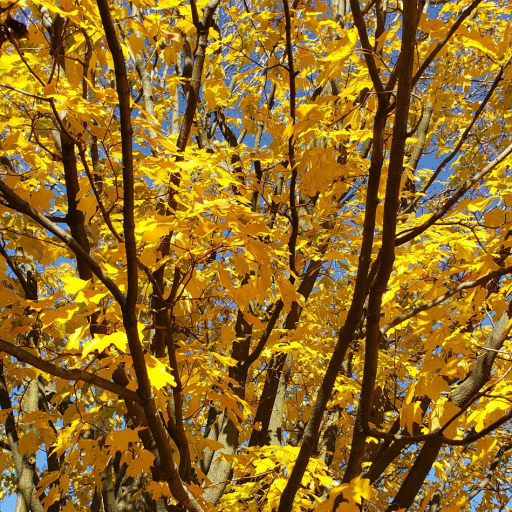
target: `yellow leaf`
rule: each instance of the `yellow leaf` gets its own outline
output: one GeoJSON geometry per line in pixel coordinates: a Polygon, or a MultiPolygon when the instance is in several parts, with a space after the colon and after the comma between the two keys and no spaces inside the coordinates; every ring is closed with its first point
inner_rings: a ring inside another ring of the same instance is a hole
{"type": "Polygon", "coordinates": [[[248,312],[244,312],[244,318],[249,324],[253,325],[256,329],[260,330],[264,330],[265,329],[265,325],[256,317],[250,313],[248,312]]]}
{"type": "Polygon", "coordinates": [[[298,51],[298,55],[299,61],[302,67],[305,68],[311,67],[314,68],[316,64],[316,60],[315,57],[314,52],[308,49],[303,47],[299,47],[298,51]]]}
{"type": "Polygon", "coordinates": [[[35,432],[28,432],[27,434],[22,436],[19,438],[18,447],[21,454],[26,453],[35,454],[38,450],[40,445],[39,441],[38,436],[35,432]]]}
{"type": "Polygon", "coordinates": [[[127,475],[136,478],[142,473],[151,474],[151,467],[154,463],[155,456],[149,451],[135,448],[134,452],[138,455],[137,458],[133,458],[130,464],[128,464],[127,471],[127,475]]]}
{"type": "Polygon", "coordinates": [[[171,496],[170,490],[167,482],[156,482],[152,481],[145,487],[145,491],[149,493],[154,501],[158,500],[162,497],[170,498],[171,496]]]}
{"type": "Polygon", "coordinates": [[[130,429],[124,429],[120,430],[111,430],[108,435],[105,441],[105,445],[112,446],[111,453],[115,453],[117,450],[122,452],[126,451],[131,443],[138,443],[140,440],[138,434],[138,430],[130,429]]]}
{"type": "Polygon", "coordinates": [[[349,501],[347,502],[343,502],[337,507],[336,512],[359,512],[359,508],[353,501],[349,501]]]}
{"type": "Polygon", "coordinates": [[[78,10],[66,11],[65,11],[61,9],[55,5],[55,2],[49,2],[45,0],[39,0],[38,4],[46,7],[52,12],[59,14],[65,18],[69,17],[70,16],[74,16],[78,14],[78,10]]]}
{"type": "Polygon", "coordinates": [[[96,198],[94,194],[90,193],[80,199],[78,203],[77,208],[85,213],[85,223],[87,224],[90,220],[96,213],[98,205],[96,198]]]}
{"type": "Polygon", "coordinates": [[[226,270],[222,269],[218,269],[217,271],[218,273],[221,285],[227,290],[229,290],[232,288],[232,284],[231,279],[229,274],[226,270]]]}
{"type": "Polygon", "coordinates": [[[64,323],[71,319],[71,318],[76,311],[77,307],[73,305],[69,305],[54,309],[50,309],[42,313],[40,318],[44,328],[46,327],[57,321],[57,322],[64,323]]]}
{"type": "Polygon", "coordinates": [[[245,311],[249,311],[249,304],[251,300],[255,298],[257,294],[257,290],[254,286],[252,281],[238,288],[234,288],[230,291],[233,298],[237,305],[245,311]]]}
{"type": "Polygon", "coordinates": [[[96,335],[94,339],[90,342],[86,343],[81,357],[85,357],[92,352],[98,350],[96,351],[101,352],[111,345],[114,345],[119,352],[126,352],[128,343],[126,332],[118,331],[114,333],[109,335],[96,335]]]}
{"type": "Polygon", "coordinates": [[[15,294],[11,289],[6,287],[3,283],[0,283],[0,306],[5,307],[9,306],[17,302],[22,301],[22,298],[15,294]]]}
{"type": "Polygon", "coordinates": [[[364,498],[366,500],[373,498],[373,492],[370,485],[370,480],[359,477],[357,477],[350,482],[340,485],[336,487],[329,492],[329,498],[321,503],[315,510],[318,512],[324,512],[331,511],[335,500],[339,495],[343,496],[344,502],[335,511],[354,512],[361,510],[359,506],[364,498]]]}
{"type": "Polygon", "coordinates": [[[143,53],[145,46],[144,41],[135,31],[134,33],[127,37],[128,43],[134,56],[136,56],[143,53]]]}
{"type": "Polygon", "coordinates": [[[63,277],[62,281],[63,280],[65,284],[64,289],[67,293],[74,294],[78,293],[80,291],[85,289],[90,282],[90,280],[83,280],[79,278],[70,276],[68,277],[63,277]]]}
{"type": "Polygon", "coordinates": [[[168,371],[168,367],[161,362],[156,358],[149,354],[145,354],[146,365],[150,382],[156,389],[161,389],[169,385],[174,387],[176,384],[175,380],[172,375],[168,371]]]}
{"type": "Polygon", "coordinates": [[[68,337],[68,341],[66,345],[66,349],[70,351],[73,351],[78,349],[80,344],[80,342],[85,332],[86,328],[87,327],[83,326],[76,329],[73,334],[72,334],[68,337]]]}
{"type": "Polygon", "coordinates": [[[291,307],[293,302],[297,302],[297,293],[293,284],[288,280],[281,276],[277,282],[277,283],[285,309],[288,313],[291,311],[291,307]]]}
{"type": "MultiPolygon", "coordinates": [[[[460,408],[456,406],[453,402],[449,401],[444,403],[443,412],[443,426],[460,411],[460,408]]],[[[455,438],[457,434],[457,426],[459,422],[460,417],[452,422],[449,427],[445,428],[444,435],[451,438],[455,438]]]]}
{"type": "Polygon", "coordinates": [[[47,97],[48,96],[53,95],[57,93],[54,82],[49,84],[43,87],[43,91],[47,97]]]}

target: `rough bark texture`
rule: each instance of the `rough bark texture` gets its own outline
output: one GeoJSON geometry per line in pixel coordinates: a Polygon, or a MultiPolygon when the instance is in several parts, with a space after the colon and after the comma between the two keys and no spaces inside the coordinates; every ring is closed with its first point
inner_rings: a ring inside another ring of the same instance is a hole
{"type": "Polygon", "coordinates": [[[460,408],[464,407],[489,380],[491,376],[492,367],[500,349],[501,349],[511,329],[512,311],[512,303],[509,304],[508,310],[504,312],[490,333],[478,358],[475,367],[467,378],[458,386],[455,389],[451,395],[451,400],[460,408]]]}
{"type": "MultiPolygon", "coordinates": [[[[20,468],[18,479],[18,491],[15,512],[27,512],[33,509],[32,501],[34,497],[35,488],[34,483],[35,476],[34,471],[36,460],[35,454],[26,452],[21,455],[20,468]]],[[[39,389],[37,379],[31,379],[28,384],[25,392],[24,407],[25,415],[38,411],[39,393],[39,389]]],[[[27,435],[37,431],[34,422],[23,424],[23,435],[27,435]]],[[[39,503],[39,507],[36,505],[35,510],[43,510],[39,503]]],[[[34,505],[37,504],[34,499],[34,505]]]]}
{"type": "MultiPolygon", "coordinates": [[[[216,432],[216,440],[222,444],[224,449],[215,451],[213,456],[206,451],[205,456],[209,460],[207,478],[211,483],[205,490],[203,497],[207,502],[216,504],[224,492],[229,476],[232,464],[223,458],[223,454],[230,455],[235,453],[238,448],[239,430],[227,413],[223,410],[217,418],[216,432]]],[[[241,398],[245,399],[245,388],[247,376],[247,370],[242,366],[249,354],[252,327],[244,319],[243,314],[239,309],[236,328],[237,341],[233,342],[232,357],[239,363],[229,368],[229,375],[236,383],[234,390],[235,394],[241,398]]]]}

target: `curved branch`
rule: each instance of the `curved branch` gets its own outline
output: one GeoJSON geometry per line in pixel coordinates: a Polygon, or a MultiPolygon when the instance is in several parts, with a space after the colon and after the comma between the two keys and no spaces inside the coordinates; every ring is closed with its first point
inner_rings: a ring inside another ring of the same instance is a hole
{"type": "Polygon", "coordinates": [[[483,0],[474,0],[462,13],[456,21],[452,26],[449,31],[443,39],[443,40],[438,43],[434,49],[425,60],[416,73],[413,78],[413,87],[415,86],[421,77],[424,72],[430,65],[435,58],[457,30],[463,22],[474,10],[483,0]]]}
{"type": "Polygon", "coordinates": [[[121,291],[105,272],[101,268],[97,262],[91,257],[72,236],[52,222],[47,217],[36,210],[28,203],[21,198],[9,187],[0,179],[0,192],[7,201],[10,208],[20,213],[27,215],[41,226],[53,234],[65,243],[75,254],[81,258],[112,294],[122,307],[124,306],[125,298],[121,291]]]}
{"type": "MultiPolygon", "coordinates": [[[[154,439],[162,476],[168,483],[172,495],[181,505],[194,512],[203,512],[203,509],[182,481],[175,463],[167,434],[154,398],[137,326],[138,324],[136,308],[138,297],[138,267],[134,212],[135,208],[134,185],[134,169],[132,141],[133,131],[131,122],[130,89],[122,47],[118,39],[108,0],[96,0],[108,44],[113,58],[115,71],[120,113],[123,168],[123,182],[124,192],[123,213],[128,279],[128,293],[122,312],[135,372],[139,388],[139,392],[143,399],[142,407],[151,433],[154,439]]],[[[205,17],[209,7],[209,3],[205,11],[205,17]]],[[[221,0],[214,0],[216,5],[221,0]]]]}
{"type": "Polygon", "coordinates": [[[143,400],[139,394],[113,382],[88,372],[77,369],[67,369],[45,361],[26,350],[16,346],[4,340],[0,339],[0,352],[4,352],[14,357],[20,361],[24,362],[44,372],[63,379],[73,381],[82,381],[105,389],[125,399],[142,404],[143,400]]]}
{"type": "Polygon", "coordinates": [[[441,434],[444,427],[428,434],[411,435],[409,436],[382,432],[372,429],[364,429],[364,431],[368,436],[395,441],[401,441],[407,444],[414,444],[435,439],[439,440],[443,444],[454,446],[464,446],[479,440],[492,432],[504,424],[512,418],[512,411],[511,411],[478,433],[472,433],[462,439],[452,439],[441,434]]]}
{"type": "MultiPolygon", "coordinates": [[[[381,80],[375,60],[373,56],[373,50],[369,41],[363,16],[363,14],[360,9],[359,0],[350,0],[350,3],[353,15],[355,25],[358,31],[359,37],[363,51],[364,56],[372,82],[376,92],[380,93],[384,92],[384,87],[381,80]]],[[[384,100],[384,95],[379,94],[378,96],[379,102],[384,100]]]]}
{"type": "Polygon", "coordinates": [[[177,142],[178,151],[184,151],[188,141],[191,131],[199,97],[199,92],[201,85],[201,80],[206,53],[206,49],[208,41],[209,30],[214,13],[221,0],[210,0],[204,9],[202,20],[197,22],[196,26],[198,33],[198,38],[191,78],[190,81],[190,86],[188,90],[188,99],[180,131],[177,142]]]}
{"type": "Polygon", "coordinates": [[[512,266],[492,272],[476,280],[462,283],[455,287],[436,299],[416,307],[403,315],[397,317],[383,326],[380,330],[382,334],[385,334],[388,330],[413,317],[420,313],[438,305],[454,295],[465,289],[471,288],[483,285],[495,278],[500,277],[507,274],[512,273],[512,266]]]}
{"type": "MultiPolygon", "coordinates": [[[[470,133],[473,126],[480,116],[488,102],[491,98],[494,92],[503,78],[503,72],[510,63],[512,58],[509,58],[501,68],[490,89],[473,116],[471,121],[462,134],[458,142],[452,152],[446,156],[426,183],[421,189],[420,194],[424,194],[444,169],[446,165],[450,163],[457,154],[470,133]]],[[[401,213],[405,214],[413,210],[420,199],[419,195],[413,199],[406,209],[401,213]]]]}
{"type": "Polygon", "coordinates": [[[402,245],[413,239],[425,231],[445,215],[471,188],[488,174],[499,164],[505,160],[512,152],[512,144],[511,144],[478,173],[471,179],[466,182],[458,191],[447,200],[445,204],[436,211],[429,219],[419,226],[408,231],[402,232],[400,236],[397,237],[396,246],[402,245]]]}
{"type": "Polygon", "coordinates": [[[489,469],[484,480],[479,483],[476,489],[474,489],[469,493],[468,497],[468,501],[470,501],[476,497],[480,492],[485,490],[487,486],[490,482],[493,476],[494,472],[502,460],[505,454],[508,450],[512,449],[512,443],[508,443],[500,448],[496,456],[491,464],[489,469]]]}

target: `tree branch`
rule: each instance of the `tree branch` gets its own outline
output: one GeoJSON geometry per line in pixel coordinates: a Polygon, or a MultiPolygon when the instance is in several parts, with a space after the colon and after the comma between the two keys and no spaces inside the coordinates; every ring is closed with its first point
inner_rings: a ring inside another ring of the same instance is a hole
{"type": "MultiPolygon", "coordinates": [[[[493,82],[489,91],[474,114],[472,119],[460,137],[458,142],[452,152],[444,158],[427,182],[421,189],[420,194],[423,194],[427,191],[448,163],[450,163],[459,151],[475,123],[477,121],[494,92],[503,78],[503,72],[510,63],[512,58],[509,58],[501,68],[500,71],[493,82]]],[[[405,214],[413,210],[420,199],[421,195],[419,195],[413,199],[406,209],[401,213],[405,214]]]]}
{"type": "Polygon", "coordinates": [[[412,81],[413,87],[415,86],[425,71],[430,65],[435,58],[457,30],[463,22],[483,0],[474,0],[461,14],[444,38],[439,42],[420,67],[414,76],[412,81]]]}
{"type": "Polygon", "coordinates": [[[183,120],[178,137],[177,146],[179,151],[184,151],[190,135],[197,106],[201,84],[201,79],[206,53],[209,31],[214,13],[221,0],[210,0],[204,9],[203,18],[195,24],[198,32],[198,38],[191,78],[190,79],[190,85],[188,89],[188,98],[183,120]]]}
{"type": "MultiPolygon", "coordinates": [[[[373,51],[368,38],[366,27],[359,3],[359,0],[350,0],[351,7],[355,25],[358,31],[359,37],[363,51],[364,56],[373,85],[377,93],[384,93],[384,88],[373,55],[373,51]]],[[[379,105],[385,98],[385,94],[378,94],[379,105]]]]}
{"type": "MultiPolygon", "coordinates": [[[[289,255],[289,265],[292,275],[290,279],[293,285],[295,280],[296,268],[296,247],[299,228],[299,221],[298,208],[296,204],[296,188],[298,172],[295,160],[295,155],[294,138],[292,133],[288,140],[288,152],[289,164],[291,172],[290,189],[289,195],[290,199],[291,231],[288,243],[289,255]]],[[[290,110],[291,124],[295,124],[296,90],[293,54],[291,27],[291,16],[289,8],[288,0],[283,0],[283,5],[285,17],[286,46],[288,67],[290,94],[289,105],[290,103],[290,110]]]]}
{"type": "Polygon", "coordinates": [[[401,61],[396,102],[396,109],[390,155],[385,197],[383,217],[382,246],[379,254],[380,262],[375,279],[370,290],[368,305],[364,369],[358,409],[349,459],[343,480],[346,484],[359,475],[364,456],[368,425],[372,408],[379,355],[379,346],[381,334],[379,328],[383,294],[385,293],[395,260],[395,242],[401,180],[403,169],[408,118],[412,88],[412,76],[415,53],[417,18],[418,14],[415,1],[403,2],[403,27],[401,51],[401,61]]]}
{"type": "Polygon", "coordinates": [[[67,369],[45,361],[26,350],[16,346],[4,340],[0,339],[0,352],[4,352],[14,357],[20,361],[24,362],[44,372],[63,379],[73,381],[82,381],[105,389],[125,399],[142,404],[143,400],[139,394],[113,382],[88,372],[76,369],[67,369]]]}
{"type": "Polygon", "coordinates": [[[384,133],[387,117],[386,112],[387,100],[380,102],[374,121],[372,157],[369,172],[368,185],[366,197],[363,235],[353,296],[345,324],[341,329],[323,381],[319,389],[315,403],[303,437],[302,444],[294,467],[287,484],[281,496],[278,512],[288,512],[292,510],[294,498],[300,486],[302,478],[317,442],[319,431],[326,406],[331,394],[346,353],[360,321],[366,295],[366,289],[373,245],[377,206],[379,202],[378,195],[380,179],[384,158],[383,150],[384,144],[384,133]]]}
{"type": "Polygon", "coordinates": [[[383,335],[390,329],[415,316],[419,313],[427,310],[440,304],[449,298],[463,290],[484,285],[493,279],[507,274],[512,273],[512,267],[507,267],[490,273],[476,280],[461,283],[436,299],[429,302],[413,308],[408,312],[394,319],[383,326],[380,330],[383,335]]]}
{"type": "Polygon", "coordinates": [[[511,144],[477,174],[469,180],[439,208],[437,210],[430,218],[421,225],[399,234],[396,241],[396,246],[400,246],[413,239],[425,231],[447,213],[471,188],[488,174],[499,164],[505,160],[512,152],[512,144],[511,144]]]}
{"type": "Polygon", "coordinates": [[[130,91],[122,48],[118,38],[110,11],[108,0],[97,0],[100,15],[114,63],[121,116],[121,126],[124,198],[123,208],[124,226],[128,273],[128,295],[123,308],[123,319],[139,388],[139,393],[143,398],[142,407],[155,443],[163,476],[167,481],[173,497],[191,511],[202,512],[202,508],[183,483],[178,472],[166,432],[155,402],[137,326],[137,317],[136,306],[138,295],[138,276],[134,213],[135,208],[134,197],[134,176],[132,142],[133,132],[131,122],[130,91]]]}
{"type": "Polygon", "coordinates": [[[125,297],[115,284],[101,268],[97,262],[84,250],[76,240],[65,231],[52,222],[44,215],[35,210],[31,205],[22,199],[9,187],[0,179],[0,191],[12,209],[28,216],[38,223],[38,224],[52,233],[65,243],[76,255],[81,257],[112,294],[122,307],[125,302],[125,297]]]}

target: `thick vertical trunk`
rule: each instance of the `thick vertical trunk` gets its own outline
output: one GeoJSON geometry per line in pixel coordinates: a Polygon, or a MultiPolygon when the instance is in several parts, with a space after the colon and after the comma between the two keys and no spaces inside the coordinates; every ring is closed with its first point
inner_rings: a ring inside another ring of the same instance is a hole
{"type": "Polygon", "coordinates": [[[104,512],[118,512],[116,502],[115,492],[112,468],[112,463],[109,463],[101,475],[101,482],[102,484],[101,493],[104,510],[104,512]]]}
{"type": "Polygon", "coordinates": [[[268,444],[273,445],[280,445],[282,441],[282,424],[285,401],[286,390],[292,367],[293,357],[291,354],[287,354],[283,368],[279,376],[276,394],[271,412],[268,427],[268,444]]]}
{"type": "MultiPolygon", "coordinates": [[[[223,449],[215,451],[214,455],[206,454],[210,461],[207,476],[212,484],[204,491],[203,498],[210,503],[216,504],[225,490],[231,469],[231,463],[223,459],[223,454],[231,455],[235,453],[239,444],[239,430],[224,410],[217,419],[217,441],[223,445],[223,449]]],[[[232,357],[239,362],[237,366],[230,367],[228,376],[236,381],[233,391],[238,397],[245,399],[245,390],[247,375],[247,370],[243,367],[243,363],[247,358],[249,354],[252,326],[245,321],[243,314],[239,309],[235,331],[238,341],[233,342],[232,357]]]]}
{"type": "MultiPolygon", "coordinates": [[[[22,455],[20,471],[18,479],[18,490],[17,499],[15,507],[15,512],[29,512],[32,508],[32,499],[35,491],[34,484],[35,474],[36,454],[27,452],[22,455]]],[[[39,388],[37,379],[32,379],[28,384],[25,394],[24,405],[24,410],[27,415],[38,410],[39,396],[39,388]]],[[[34,422],[23,424],[23,434],[26,435],[36,431],[34,422]]]]}
{"type": "MultiPolygon", "coordinates": [[[[278,393],[281,384],[281,395],[284,399],[284,394],[287,378],[283,373],[287,360],[287,354],[277,353],[272,358],[269,369],[267,371],[264,386],[253,423],[259,425],[259,428],[252,431],[249,446],[264,446],[270,444],[269,432],[268,431],[272,415],[274,412],[273,427],[274,431],[278,426],[278,422],[282,415],[282,407],[276,408],[275,403],[278,393]]],[[[298,291],[304,298],[307,302],[318,277],[321,267],[321,263],[312,261],[305,272],[305,276],[298,289],[298,291]]],[[[284,323],[284,328],[288,331],[295,329],[302,313],[302,307],[294,301],[284,323]]],[[[322,253],[328,248],[325,244],[320,251],[322,253]]],[[[281,400],[281,406],[285,403],[281,400]]]]}
{"type": "Polygon", "coordinates": [[[340,417],[340,409],[338,405],[329,411],[329,413],[321,443],[319,445],[319,452],[320,450],[319,458],[329,467],[332,463],[336,446],[336,441],[338,433],[338,421],[340,417]]]}
{"type": "Polygon", "coordinates": [[[366,431],[370,418],[373,403],[379,355],[380,332],[379,327],[383,294],[385,293],[395,260],[395,245],[397,217],[407,135],[407,122],[411,97],[416,35],[418,16],[415,2],[405,2],[403,13],[403,28],[400,60],[401,58],[400,71],[396,101],[396,109],[385,194],[383,217],[382,244],[378,271],[371,288],[368,301],[367,324],[364,367],[361,392],[349,459],[343,481],[349,482],[360,474],[365,453],[366,431]]]}
{"type": "MultiPolygon", "coordinates": [[[[84,212],[78,209],[78,203],[77,196],[80,190],[75,150],[75,145],[65,134],[61,134],[62,155],[66,187],[68,211],[67,215],[67,219],[70,230],[73,237],[88,254],[90,250],[90,246],[85,226],[85,216],[84,212]]],[[[81,258],[77,257],[77,268],[81,279],[87,280],[92,278],[92,272],[88,265],[81,258]]]]}
{"type": "Polygon", "coordinates": [[[266,374],[264,386],[259,402],[256,414],[253,423],[258,425],[258,429],[254,428],[251,435],[249,446],[265,446],[271,443],[269,435],[269,427],[273,409],[277,396],[279,386],[287,358],[287,354],[283,353],[278,353],[273,356],[269,367],[266,374]]]}

